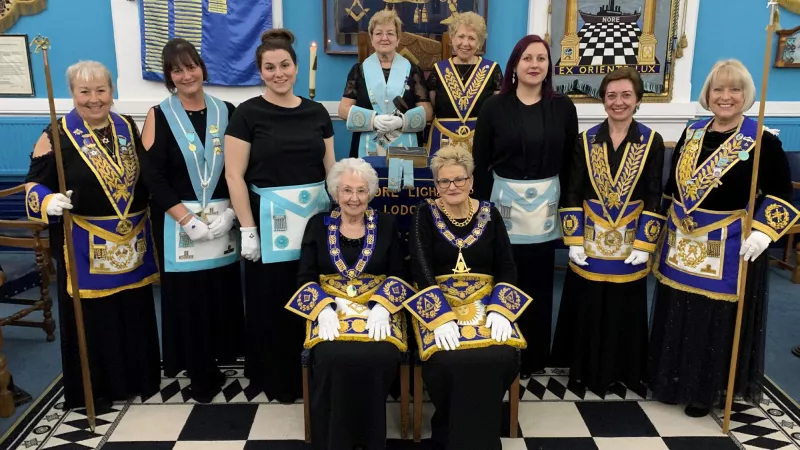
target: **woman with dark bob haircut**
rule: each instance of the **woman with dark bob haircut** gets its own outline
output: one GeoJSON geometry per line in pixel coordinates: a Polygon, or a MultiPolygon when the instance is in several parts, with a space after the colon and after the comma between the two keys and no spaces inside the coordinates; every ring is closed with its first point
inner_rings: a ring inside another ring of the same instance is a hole
{"type": "Polygon", "coordinates": [[[538,35],[527,35],[518,42],[509,57],[500,94],[487,99],[479,114],[474,138],[473,153],[475,161],[474,188],[477,199],[493,201],[500,211],[512,245],[515,262],[520,275],[518,287],[535,300],[527,314],[520,319],[519,326],[529,342],[528,348],[522,352],[521,378],[528,378],[533,373],[544,369],[549,360],[552,313],[554,260],[557,239],[561,237],[557,216],[560,188],[560,176],[565,159],[573,150],[578,133],[577,111],[569,97],[553,91],[551,51],[548,44],[538,35]]]}
{"type": "Polygon", "coordinates": [[[235,214],[231,206],[224,171],[224,133],[235,106],[204,93],[203,83],[208,78],[205,64],[193,45],[184,39],[172,39],[164,46],[162,56],[165,84],[171,95],[149,110],[142,134],[145,148],[143,178],[151,194],[151,211],[161,272],[162,338],[165,375],[171,377],[186,369],[191,380],[192,397],[199,402],[210,402],[223,386],[225,378],[217,365],[232,362],[242,354],[242,332],[244,324],[237,235],[233,229],[235,214]]]}

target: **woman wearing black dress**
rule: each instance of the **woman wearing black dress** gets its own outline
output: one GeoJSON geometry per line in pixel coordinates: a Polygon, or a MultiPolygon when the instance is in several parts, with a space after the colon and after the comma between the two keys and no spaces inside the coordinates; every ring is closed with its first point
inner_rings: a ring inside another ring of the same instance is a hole
{"type": "Polygon", "coordinates": [[[726,389],[741,277],[746,276],[745,302],[735,388],[735,394],[758,399],[764,361],[764,331],[767,308],[767,255],[763,253],[771,242],[777,241],[798,219],[798,212],[790,203],[792,191],[789,166],[780,140],[769,131],[763,131],[757,186],[758,194],[750,235],[743,239],[752,175],[753,152],[758,132],[757,121],[743,115],[754,104],[755,88],[750,72],[737,60],[720,61],[713,67],[700,93],[700,104],[715,115],[688,126],[677,144],[665,192],[669,205],[666,232],[654,270],[658,282],[653,309],[650,348],[650,387],[655,398],[664,403],[686,403],[685,414],[694,417],[705,416],[726,389]],[[744,258],[751,262],[745,272],[741,271],[744,258]]]}
{"type": "Polygon", "coordinates": [[[337,162],[331,169],[327,179],[327,191],[339,206],[329,213],[319,213],[308,222],[303,240],[298,278],[299,289],[287,305],[288,309],[307,319],[305,347],[313,348],[311,368],[311,427],[313,448],[322,450],[384,449],[386,436],[386,399],[397,372],[399,352],[407,349],[406,327],[402,303],[413,290],[403,279],[403,253],[394,218],[369,208],[368,203],[378,192],[378,177],[374,169],[363,160],[350,158],[337,162]]]}
{"type": "Polygon", "coordinates": [[[454,16],[448,28],[454,52],[454,57],[437,62],[427,79],[426,83],[433,109],[434,117],[426,144],[430,154],[434,154],[444,145],[450,143],[462,145],[471,150],[477,118],[485,100],[500,91],[503,78],[502,70],[496,62],[476,55],[485,42],[487,31],[485,19],[471,10],[454,16]]]}
{"type": "Polygon", "coordinates": [[[173,39],[163,48],[162,59],[166,86],[172,95],[150,110],[143,131],[142,140],[147,150],[143,159],[143,178],[152,195],[151,212],[161,271],[162,341],[165,376],[172,377],[182,370],[188,370],[193,398],[200,402],[209,402],[219,392],[225,377],[218,368],[218,363],[232,363],[243,354],[242,344],[244,323],[237,232],[231,231],[235,215],[231,208],[224,173],[223,137],[234,106],[203,93],[203,81],[207,79],[207,72],[203,61],[192,44],[182,39],[173,39]]]}
{"type": "Polygon", "coordinates": [[[516,288],[517,275],[510,243],[500,214],[490,203],[469,198],[474,165],[471,154],[461,146],[451,145],[440,150],[430,162],[440,199],[422,202],[416,209],[410,238],[413,279],[420,291],[404,304],[414,317],[414,328],[426,387],[436,411],[432,419],[432,442],[445,450],[499,450],[503,397],[519,370],[515,349],[525,348],[526,343],[516,323],[532,299],[516,288]]]}
{"type": "Polygon", "coordinates": [[[266,85],[264,95],[247,100],[236,109],[226,130],[225,145],[226,178],[233,206],[241,226],[242,254],[245,258],[246,342],[245,372],[253,385],[263,390],[268,398],[290,403],[301,397],[301,372],[299,358],[302,348],[302,329],[305,321],[282,308],[295,291],[302,236],[307,222],[314,214],[328,209],[329,200],[324,188],[325,172],[334,164],[333,129],[329,114],[322,105],[294,95],[293,90],[298,68],[292,43],[295,37],[287,30],[278,29],[265,32],[256,53],[256,64],[266,85]]]}
{"type": "Polygon", "coordinates": [[[481,110],[476,127],[473,151],[475,162],[475,197],[490,200],[499,208],[509,235],[520,280],[519,287],[536,300],[519,325],[531,344],[522,354],[521,376],[525,378],[545,368],[550,355],[554,262],[557,239],[561,237],[557,214],[560,190],[560,176],[566,158],[573,151],[578,133],[578,122],[575,106],[569,98],[553,91],[551,54],[549,46],[539,36],[529,35],[519,41],[509,57],[501,93],[486,100],[481,110]]]}
{"type": "Polygon", "coordinates": [[[101,63],[82,61],[66,69],[75,108],[58,121],[67,194],[58,193],[57,163],[53,150],[53,130],[49,125],[36,143],[26,181],[27,211],[29,219],[50,224],[51,247],[57,263],[58,308],[65,404],[67,410],[85,405],[74,313],[64,251],[64,229],[59,222],[64,209],[72,210],[74,254],[82,305],[95,405],[100,412],[112,402],[138,396],[147,398],[158,392],[160,381],[160,357],[152,284],[158,277],[147,207],[148,193],[140,176],[141,143],[137,127],[131,118],[110,112],[113,96],[113,86],[110,73],[101,63]]]}
{"type": "Polygon", "coordinates": [[[383,156],[388,145],[414,147],[423,141],[422,132],[432,113],[423,74],[420,68],[396,52],[400,37],[402,22],[393,10],[384,10],[376,13],[370,19],[368,28],[374,53],[362,62],[354,65],[348,74],[346,86],[338,108],[338,116],[347,122],[347,129],[353,132],[349,157],[383,156]],[[409,108],[406,112],[398,112],[394,99],[400,96],[409,108]]]}
{"type": "Polygon", "coordinates": [[[648,333],[647,314],[647,278],[651,265],[650,254],[654,252],[665,221],[660,212],[664,147],[663,140],[659,134],[632,118],[644,95],[644,84],[635,69],[623,68],[608,74],[600,84],[600,92],[608,116],[607,120],[582,133],[570,157],[568,182],[564,186],[560,212],[565,244],[569,246],[570,261],[566,276],[554,339],[552,362],[554,367],[569,367],[571,380],[579,382],[603,398],[611,383],[622,382],[641,395],[647,395],[643,383],[646,379],[648,333]]]}

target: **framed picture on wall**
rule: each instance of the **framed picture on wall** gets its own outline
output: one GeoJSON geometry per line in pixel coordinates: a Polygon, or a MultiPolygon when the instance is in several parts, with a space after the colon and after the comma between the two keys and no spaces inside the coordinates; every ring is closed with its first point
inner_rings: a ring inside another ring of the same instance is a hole
{"type": "Polygon", "coordinates": [[[777,32],[779,38],[777,51],[774,66],[780,68],[800,68],[800,26],[787,30],[781,30],[777,32]]]}
{"type": "Polygon", "coordinates": [[[403,32],[410,33],[441,41],[442,34],[446,33],[454,14],[466,11],[474,11],[486,19],[488,11],[488,0],[322,0],[324,16],[325,52],[329,54],[357,54],[358,35],[359,31],[367,31],[370,18],[379,11],[389,9],[396,11],[403,22],[403,32]]]}
{"type": "Polygon", "coordinates": [[[4,34],[0,36],[0,96],[9,97],[34,96],[35,94],[32,69],[28,43],[28,36],[24,34],[4,34]]]}

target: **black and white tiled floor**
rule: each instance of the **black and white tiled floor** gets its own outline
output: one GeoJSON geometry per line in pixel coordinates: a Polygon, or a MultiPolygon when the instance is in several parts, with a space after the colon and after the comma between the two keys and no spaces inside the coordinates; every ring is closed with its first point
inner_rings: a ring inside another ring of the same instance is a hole
{"type": "MultiPolygon", "coordinates": [[[[160,393],[148,399],[138,399],[97,412],[97,427],[92,434],[82,410],[64,411],[60,389],[45,394],[27,423],[0,445],[0,449],[38,450],[43,449],[74,450],[96,449],[113,450],[297,450],[310,449],[303,441],[303,408],[301,404],[283,405],[268,402],[262,393],[253,391],[239,368],[231,368],[226,386],[211,404],[199,405],[187,396],[189,380],[182,377],[163,380],[160,393]]],[[[613,388],[603,399],[576,386],[568,386],[566,373],[555,368],[522,384],[519,428],[521,439],[503,438],[503,450],[671,450],[800,449],[800,422],[790,416],[777,400],[766,398],[758,405],[735,403],[730,437],[721,433],[721,412],[701,419],[692,419],[684,416],[682,408],[643,399],[642,392],[636,393],[621,386],[613,388]]],[[[426,443],[417,444],[399,437],[399,404],[387,403],[389,450],[426,449],[426,443]]],[[[433,408],[426,402],[423,415],[423,439],[430,436],[429,423],[433,408]]]]}

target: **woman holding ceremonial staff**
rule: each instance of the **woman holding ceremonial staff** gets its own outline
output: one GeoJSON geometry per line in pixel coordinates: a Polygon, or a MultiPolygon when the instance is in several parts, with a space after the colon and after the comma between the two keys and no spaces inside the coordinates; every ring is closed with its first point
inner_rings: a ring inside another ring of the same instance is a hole
{"type": "Polygon", "coordinates": [[[406,301],[405,306],[413,316],[424,381],[436,411],[432,419],[432,442],[447,450],[501,450],[500,440],[503,396],[519,372],[516,351],[527,344],[515,322],[533,300],[515,286],[517,273],[508,236],[500,213],[488,202],[470,198],[474,165],[471,154],[464,147],[452,145],[439,150],[430,162],[440,199],[422,202],[416,209],[410,239],[413,279],[420,291],[406,301]]]}
{"type": "Polygon", "coordinates": [[[650,353],[651,389],[658,400],[667,403],[686,403],[686,415],[697,417],[706,415],[725,389],[729,367],[741,277],[747,277],[735,391],[737,395],[755,397],[763,370],[764,330],[767,307],[767,255],[763,254],[770,243],[778,240],[798,219],[798,212],[789,202],[792,192],[789,168],[780,140],[768,130],[763,131],[757,177],[758,196],[753,214],[752,231],[746,239],[742,238],[750,193],[754,146],[759,133],[757,121],[743,115],[754,104],[755,88],[751,75],[738,60],[719,61],[712,69],[700,93],[700,104],[713,113],[713,117],[701,120],[687,127],[677,144],[665,193],[667,204],[667,230],[654,271],[658,281],[653,312],[650,353]],[[751,261],[746,272],[742,271],[743,260],[751,261]]]}
{"type": "Polygon", "coordinates": [[[449,59],[437,62],[426,82],[433,108],[434,117],[427,142],[430,155],[449,143],[462,145],[471,151],[476,120],[484,101],[500,90],[503,79],[502,70],[496,62],[475,55],[485,42],[487,32],[485,20],[476,13],[469,11],[455,15],[448,28],[455,56],[449,59]]]}
{"type": "Polygon", "coordinates": [[[404,270],[403,252],[394,217],[374,210],[367,206],[378,190],[378,176],[374,169],[362,159],[347,158],[334,164],[327,178],[327,190],[338,206],[334,210],[316,215],[308,222],[303,240],[298,278],[299,289],[285,307],[307,320],[305,347],[313,348],[311,367],[311,430],[313,448],[323,450],[355,449],[384,449],[386,439],[386,399],[397,372],[399,352],[407,349],[406,323],[402,312],[403,303],[414,290],[402,279],[404,270]]]}
{"type": "Polygon", "coordinates": [[[348,75],[345,90],[338,109],[339,118],[347,121],[347,129],[353,132],[350,157],[385,156],[387,146],[397,146],[416,147],[421,139],[420,135],[432,113],[421,69],[396,52],[401,32],[402,22],[393,10],[382,10],[371,16],[368,29],[375,52],[362,62],[354,65],[348,75]],[[408,107],[407,111],[398,111],[395,101],[399,96],[408,107]]]}
{"type": "Polygon", "coordinates": [[[165,376],[172,377],[186,369],[191,380],[191,394],[197,402],[209,403],[225,383],[217,363],[232,363],[241,355],[244,321],[237,235],[232,230],[235,214],[231,207],[224,175],[224,135],[234,106],[204,93],[203,86],[207,73],[203,60],[190,42],[179,38],[168,41],[161,54],[166,87],[173,94],[149,111],[142,137],[146,150],[143,160],[143,177],[152,195],[151,212],[161,268],[162,341],[165,376]]]}
{"type": "Polygon", "coordinates": [[[35,145],[26,182],[26,206],[29,219],[50,224],[51,247],[56,260],[63,378],[65,391],[65,410],[85,406],[75,320],[64,250],[64,227],[59,225],[64,209],[72,210],[74,256],[82,305],[93,392],[97,411],[109,406],[111,402],[139,396],[148,398],[157,392],[160,384],[160,357],[152,284],[158,277],[147,207],[148,193],[140,176],[141,141],[134,120],[109,111],[113,101],[113,84],[109,70],[97,61],[81,61],[67,68],[67,77],[75,108],[59,120],[57,129],[48,126],[35,145]],[[53,145],[53,133],[59,133],[67,195],[58,193],[58,177],[53,145]]]}
{"type": "Polygon", "coordinates": [[[569,263],[554,340],[552,363],[554,367],[570,367],[570,380],[579,382],[602,397],[613,382],[624,382],[628,388],[646,394],[643,383],[646,379],[648,331],[647,316],[647,277],[651,265],[650,254],[654,252],[665,220],[660,214],[664,144],[659,134],[632,119],[644,96],[644,84],[635,69],[626,67],[612,72],[602,80],[599,90],[608,116],[607,120],[582,133],[568,159],[569,175],[562,192],[560,215],[565,244],[569,246],[569,263]]]}
{"type": "Polygon", "coordinates": [[[242,255],[248,260],[245,264],[246,330],[246,357],[245,372],[253,384],[264,390],[268,398],[290,403],[301,397],[301,371],[298,359],[302,348],[303,319],[287,312],[283,307],[295,291],[302,238],[307,221],[317,213],[328,209],[329,201],[325,188],[326,171],[334,164],[333,129],[329,114],[321,104],[294,95],[293,90],[298,68],[293,44],[294,36],[287,29],[266,30],[256,51],[256,64],[266,85],[265,95],[246,100],[236,109],[226,130],[225,145],[226,177],[233,207],[241,225],[242,255]]]}
{"type": "Polygon", "coordinates": [[[537,35],[530,35],[521,39],[513,49],[507,64],[501,93],[486,100],[476,125],[473,152],[475,160],[475,197],[492,201],[499,209],[509,235],[520,280],[519,288],[536,300],[528,313],[519,323],[531,344],[522,354],[521,376],[525,378],[545,368],[550,354],[553,281],[556,241],[561,235],[557,214],[561,182],[559,178],[566,158],[573,153],[578,133],[577,111],[569,97],[553,92],[552,65],[549,45],[537,35]]]}

